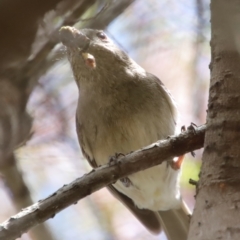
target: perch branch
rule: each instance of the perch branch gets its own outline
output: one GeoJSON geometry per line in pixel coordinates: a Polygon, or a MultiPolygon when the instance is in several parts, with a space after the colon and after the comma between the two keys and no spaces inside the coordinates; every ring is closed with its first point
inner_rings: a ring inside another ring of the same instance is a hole
{"type": "Polygon", "coordinates": [[[125,156],[121,156],[113,163],[102,166],[79,178],[69,184],[64,186],[45,199],[38,202],[16,214],[0,225],[0,240],[10,240],[15,239],[20,236],[34,226],[45,221],[50,218],[52,218],[59,212],[74,203],[100,189],[122,178],[134,173],[154,166],[162,163],[164,159],[168,159],[172,157],[179,156],[203,147],[206,126],[204,125],[194,128],[190,128],[186,131],[176,136],[172,136],[165,140],[159,141],[140,150],[131,153],[125,156]]]}

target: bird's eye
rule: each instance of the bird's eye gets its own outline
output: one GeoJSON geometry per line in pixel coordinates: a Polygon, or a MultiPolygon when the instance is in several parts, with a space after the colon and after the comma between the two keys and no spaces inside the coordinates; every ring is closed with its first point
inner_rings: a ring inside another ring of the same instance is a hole
{"type": "Polygon", "coordinates": [[[102,32],[98,32],[97,34],[98,38],[102,39],[103,40],[107,38],[107,36],[102,32]]]}

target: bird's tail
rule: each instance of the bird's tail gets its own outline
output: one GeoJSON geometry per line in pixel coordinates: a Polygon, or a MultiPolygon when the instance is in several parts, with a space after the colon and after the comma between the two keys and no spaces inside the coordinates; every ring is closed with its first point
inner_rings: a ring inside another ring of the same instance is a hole
{"type": "Polygon", "coordinates": [[[191,214],[189,210],[184,202],[182,202],[182,208],[178,209],[174,209],[166,211],[159,211],[160,218],[161,224],[165,233],[168,238],[168,240],[187,240],[187,238],[190,222],[190,218],[191,214]]]}

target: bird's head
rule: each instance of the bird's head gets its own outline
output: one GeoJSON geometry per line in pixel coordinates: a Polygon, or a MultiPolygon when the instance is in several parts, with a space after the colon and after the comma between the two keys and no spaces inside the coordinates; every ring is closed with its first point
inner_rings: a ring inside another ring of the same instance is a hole
{"type": "Polygon", "coordinates": [[[62,42],[66,47],[69,61],[71,65],[76,81],[82,84],[82,82],[87,80],[88,82],[92,80],[96,82],[101,78],[101,81],[105,80],[109,80],[110,76],[113,82],[115,74],[119,76],[119,71],[126,71],[132,62],[128,55],[118,48],[113,42],[102,30],[88,29],[83,29],[79,30],[73,27],[65,26],[60,29],[60,38],[62,42]]]}

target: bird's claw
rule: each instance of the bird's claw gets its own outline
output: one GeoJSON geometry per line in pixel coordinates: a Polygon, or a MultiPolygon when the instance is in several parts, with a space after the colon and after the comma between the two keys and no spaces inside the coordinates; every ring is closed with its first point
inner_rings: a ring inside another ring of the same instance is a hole
{"type": "Polygon", "coordinates": [[[190,126],[187,127],[187,130],[189,130],[193,132],[194,133],[196,133],[196,129],[197,125],[196,124],[191,122],[190,126]]]}
{"type": "MultiPolygon", "coordinates": [[[[191,122],[190,126],[187,127],[187,130],[186,129],[185,125],[184,124],[181,128],[181,132],[188,131],[186,130],[192,131],[195,135],[196,131],[196,129],[197,125],[195,123],[191,122]]],[[[191,151],[191,154],[194,158],[195,156],[195,152],[191,151]]]]}
{"type": "MultiPolygon", "coordinates": [[[[114,164],[119,164],[118,158],[121,156],[126,156],[122,153],[115,153],[115,155],[109,158],[109,166],[116,165],[114,164]]],[[[131,180],[127,177],[125,177],[118,180],[126,187],[130,187],[132,184],[131,180]]]]}
{"type": "Polygon", "coordinates": [[[181,132],[185,132],[186,130],[186,128],[184,124],[181,128],[181,132]]]}
{"type": "Polygon", "coordinates": [[[131,180],[127,177],[123,178],[121,178],[120,181],[125,187],[130,187],[132,184],[131,180]]]}
{"type": "Polygon", "coordinates": [[[111,166],[119,163],[118,160],[119,157],[122,156],[126,156],[122,153],[115,153],[115,155],[110,157],[109,160],[109,166],[111,166]]]}

